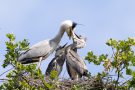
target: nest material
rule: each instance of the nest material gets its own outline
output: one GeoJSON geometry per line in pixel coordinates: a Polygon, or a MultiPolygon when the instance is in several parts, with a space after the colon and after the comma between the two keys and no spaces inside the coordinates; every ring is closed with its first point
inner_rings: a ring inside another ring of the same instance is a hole
{"type": "MultiPolygon", "coordinates": [[[[85,79],[87,78],[85,78],[77,80],[65,79],[61,79],[57,80],[59,79],[53,80],[48,79],[50,78],[46,78],[45,81],[46,83],[50,83],[50,84],[54,85],[54,89],[52,90],[115,90],[114,85],[112,81],[107,81],[107,84],[104,80],[106,79],[100,78],[102,79],[98,79],[95,77],[91,77],[89,78],[85,79]]],[[[38,86],[45,88],[44,83],[43,85],[43,80],[31,78],[30,77],[26,77],[29,84],[29,85],[34,86],[38,88],[38,86]]]]}

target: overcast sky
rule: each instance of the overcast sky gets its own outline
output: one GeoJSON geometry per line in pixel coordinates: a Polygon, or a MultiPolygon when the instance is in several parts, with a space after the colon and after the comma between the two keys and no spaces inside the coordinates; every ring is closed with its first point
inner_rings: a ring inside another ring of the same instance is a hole
{"type": "MultiPolygon", "coordinates": [[[[83,59],[86,56],[88,51],[92,50],[96,55],[99,55],[103,53],[111,53],[111,49],[107,46],[106,47],[105,43],[109,38],[113,38],[118,40],[121,39],[126,39],[129,37],[134,37],[135,33],[135,0],[0,0],[0,64],[1,66],[2,65],[4,58],[5,51],[6,47],[4,42],[8,39],[4,36],[8,33],[9,33],[13,32],[16,36],[17,41],[22,40],[25,38],[29,40],[31,46],[36,43],[40,41],[45,39],[52,38],[58,33],[60,25],[61,22],[68,19],[75,21],[75,22],[83,24],[83,26],[77,26],[76,30],[75,32],[82,35],[87,37],[87,46],[78,52],[83,59]]],[[[95,66],[86,62],[89,70],[92,74],[96,74],[98,71],[102,71],[102,67],[95,66]]],[[[47,60],[43,61],[41,69],[42,69],[43,73],[44,73],[47,67],[47,65],[53,57],[53,55],[51,55],[47,60]]],[[[65,34],[60,44],[64,44],[67,42],[71,43],[67,37],[67,35],[65,34]]],[[[0,74],[1,73],[5,71],[7,69],[4,69],[0,66],[0,74]]],[[[68,77],[67,73],[66,75],[61,75],[67,77],[68,77]]],[[[66,70],[64,66],[64,68],[64,73],[66,70]]]]}

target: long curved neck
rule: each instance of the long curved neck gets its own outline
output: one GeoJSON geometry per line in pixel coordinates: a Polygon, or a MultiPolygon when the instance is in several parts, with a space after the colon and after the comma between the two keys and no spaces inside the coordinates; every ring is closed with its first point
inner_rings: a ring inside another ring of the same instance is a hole
{"type": "Polygon", "coordinates": [[[62,27],[61,27],[58,33],[52,40],[53,41],[58,44],[60,41],[65,31],[62,27]]]}

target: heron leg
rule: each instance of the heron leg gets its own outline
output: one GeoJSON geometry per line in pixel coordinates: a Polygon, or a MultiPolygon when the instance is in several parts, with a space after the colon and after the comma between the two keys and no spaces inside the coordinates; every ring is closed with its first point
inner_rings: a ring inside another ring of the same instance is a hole
{"type": "Polygon", "coordinates": [[[37,67],[38,68],[40,69],[42,58],[41,56],[39,59],[39,61],[37,67]]]}
{"type": "Polygon", "coordinates": [[[79,79],[79,75],[76,76],[76,81],[80,80],[79,79]]]}

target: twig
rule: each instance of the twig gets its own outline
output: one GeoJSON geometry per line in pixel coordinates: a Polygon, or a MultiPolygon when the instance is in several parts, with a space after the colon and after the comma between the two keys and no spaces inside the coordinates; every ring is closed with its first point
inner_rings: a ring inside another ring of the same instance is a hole
{"type": "Polygon", "coordinates": [[[4,82],[9,80],[8,79],[0,79],[0,82],[4,82]]]}
{"type": "Polygon", "coordinates": [[[12,68],[6,71],[1,74],[0,75],[1,76],[8,72],[9,71],[15,68],[12,68]]]}
{"type": "Polygon", "coordinates": [[[121,70],[117,69],[118,71],[118,75],[115,85],[116,90],[117,90],[118,83],[120,76],[120,71],[121,70]]]}
{"type": "Polygon", "coordinates": [[[130,79],[122,83],[121,86],[122,86],[132,79],[131,77],[130,79]]]}
{"type": "Polygon", "coordinates": [[[1,81],[5,81],[9,79],[0,79],[1,81]]]}

